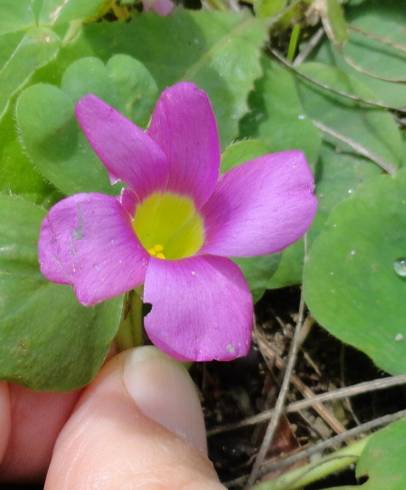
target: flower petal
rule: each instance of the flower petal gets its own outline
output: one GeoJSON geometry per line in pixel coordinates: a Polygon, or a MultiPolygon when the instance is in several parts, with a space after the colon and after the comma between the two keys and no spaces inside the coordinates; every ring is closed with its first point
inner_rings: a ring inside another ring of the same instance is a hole
{"type": "Polygon", "coordinates": [[[155,11],[158,15],[162,16],[166,16],[170,14],[174,8],[175,7],[174,3],[170,0],[143,0],[143,6],[145,11],[151,11],[151,10],[155,11]]]}
{"type": "Polygon", "coordinates": [[[267,254],[279,251],[298,239],[304,234],[312,222],[317,206],[317,200],[313,193],[314,179],[302,152],[298,151],[287,151],[263,156],[233,169],[224,175],[210,199],[201,211],[205,219],[206,242],[200,253],[233,256],[250,256],[267,254]]]}
{"type": "Polygon", "coordinates": [[[85,135],[93,149],[108,170],[112,182],[120,180],[128,184],[141,200],[152,191],[165,187],[168,177],[169,166],[165,154],[153,140],[141,129],[110,106],[94,95],[89,94],[81,98],[76,106],[76,115],[79,123],[85,135]]]}
{"type": "Polygon", "coordinates": [[[39,259],[42,274],[53,282],[72,285],[79,301],[85,305],[92,305],[121,294],[143,283],[148,262],[148,255],[141,246],[133,231],[127,214],[115,197],[92,193],[90,194],[79,194],[66,198],[52,207],[42,224],[39,241],[39,259]]]}
{"type": "Polygon", "coordinates": [[[154,111],[148,133],[159,145],[168,157],[170,168],[169,189],[184,194],[194,197],[197,206],[201,205],[209,198],[213,191],[219,175],[220,157],[220,147],[219,138],[215,116],[207,94],[190,82],[182,82],[168,88],[162,93],[154,111]]]}
{"type": "Polygon", "coordinates": [[[145,319],[145,328],[152,342],[162,350],[180,360],[206,361],[213,360],[228,360],[246,355],[250,345],[253,316],[253,307],[252,298],[242,273],[236,265],[227,258],[208,256],[201,256],[175,261],[167,261],[152,258],[147,270],[144,289],[144,301],[152,304],[152,309],[145,319]]]}

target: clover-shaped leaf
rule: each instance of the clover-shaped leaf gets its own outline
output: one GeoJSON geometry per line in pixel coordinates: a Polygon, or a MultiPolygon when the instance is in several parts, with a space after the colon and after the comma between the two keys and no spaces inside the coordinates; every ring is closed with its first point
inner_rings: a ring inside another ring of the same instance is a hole
{"type": "Polygon", "coordinates": [[[379,367],[391,373],[403,373],[406,368],[406,327],[404,319],[406,314],[405,294],[406,252],[406,172],[401,170],[396,177],[380,176],[363,186],[349,199],[337,206],[330,216],[324,229],[311,248],[304,275],[304,286],[305,298],[311,312],[324,328],[344,342],[349,344],[368,354],[379,367]]]}
{"type": "Polygon", "coordinates": [[[127,55],[115,55],[105,65],[99,59],[91,57],[78,60],[67,69],[62,79],[61,88],[48,84],[37,84],[26,89],[19,97],[16,108],[17,123],[23,145],[36,168],[52,183],[65,194],[90,191],[111,192],[107,174],[81,133],[74,117],[74,104],[82,96],[88,93],[93,93],[103,98],[139,124],[146,124],[157,95],[156,84],[147,70],[141,63],[127,55]]]}

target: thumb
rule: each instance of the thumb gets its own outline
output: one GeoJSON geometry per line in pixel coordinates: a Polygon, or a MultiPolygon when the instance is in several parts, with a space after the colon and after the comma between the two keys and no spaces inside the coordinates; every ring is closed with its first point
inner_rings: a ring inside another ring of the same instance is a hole
{"type": "Polygon", "coordinates": [[[203,417],[197,393],[192,381],[185,369],[152,347],[142,347],[119,355],[106,364],[97,378],[86,390],[72,416],[58,437],[45,485],[45,490],[126,489],[163,490],[220,490],[224,488],[219,482],[211,464],[206,456],[206,443],[203,417]]]}

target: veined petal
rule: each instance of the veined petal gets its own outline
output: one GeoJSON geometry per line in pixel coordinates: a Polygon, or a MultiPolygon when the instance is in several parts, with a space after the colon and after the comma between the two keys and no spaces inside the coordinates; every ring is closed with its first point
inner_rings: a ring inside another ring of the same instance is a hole
{"type": "Polygon", "coordinates": [[[79,301],[85,305],[92,305],[121,294],[143,283],[148,262],[148,256],[138,241],[133,231],[127,214],[115,197],[92,193],[87,194],[78,194],[58,202],[49,212],[42,224],[39,241],[39,261],[42,274],[53,282],[72,285],[79,301]]]}
{"type": "Polygon", "coordinates": [[[208,256],[201,256],[176,261],[151,259],[146,275],[144,289],[144,301],[152,304],[152,309],[145,319],[145,328],[152,342],[162,350],[180,360],[207,361],[215,359],[224,361],[244,356],[249,350],[253,320],[253,307],[252,298],[242,273],[236,265],[227,258],[208,256]]]}
{"type": "Polygon", "coordinates": [[[164,153],[148,134],[113,108],[94,95],[89,94],[81,98],[76,106],[76,115],[79,123],[85,135],[93,149],[107,169],[112,182],[120,180],[126,183],[136,194],[140,201],[152,191],[166,187],[169,167],[167,159],[164,153]]]}
{"type": "Polygon", "coordinates": [[[204,203],[209,198],[213,191],[219,175],[220,157],[220,144],[215,116],[207,94],[190,82],[182,82],[166,89],[161,95],[154,111],[148,133],[162,149],[169,160],[170,170],[168,189],[179,193],[188,195],[193,197],[198,207],[204,203]]]}
{"type": "Polygon", "coordinates": [[[263,156],[233,169],[224,175],[210,199],[200,211],[205,218],[206,242],[200,253],[207,254],[234,256],[249,256],[262,255],[280,251],[301,237],[311,224],[317,208],[317,200],[313,193],[314,181],[311,171],[301,151],[286,151],[263,156]]]}

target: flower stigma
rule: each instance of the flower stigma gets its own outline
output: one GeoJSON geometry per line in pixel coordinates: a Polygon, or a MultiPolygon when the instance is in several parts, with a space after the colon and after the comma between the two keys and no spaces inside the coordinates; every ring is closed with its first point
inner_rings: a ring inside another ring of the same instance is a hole
{"type": "Polygon", "coordinates": [[[170,192],[156,192],[146,197],[137,207],[132,222],[133,229],[141,243],[150,255],[159,259],[175,260],[192,256],[200,249],[204,242],[204,223],[191,198],[170,192]]]}

